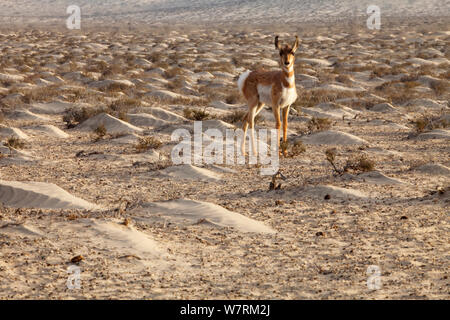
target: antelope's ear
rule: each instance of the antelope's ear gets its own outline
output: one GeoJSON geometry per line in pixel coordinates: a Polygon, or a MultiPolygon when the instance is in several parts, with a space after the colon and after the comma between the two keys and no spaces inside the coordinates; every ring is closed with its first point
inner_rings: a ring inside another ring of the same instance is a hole
{"type": "Polygon", "coordinates": [[[299,46],[299,40],[298,36],[295,36],[296,39],[293,47],[292,50],[294,53],[296,52],[299,46]]]}
{"type": "Polygon", "coordinates": [[[275,47],[277,50],[281,50],[281,45],[279,41],[279,37],[278,34],[275,38],[275,47]]]}

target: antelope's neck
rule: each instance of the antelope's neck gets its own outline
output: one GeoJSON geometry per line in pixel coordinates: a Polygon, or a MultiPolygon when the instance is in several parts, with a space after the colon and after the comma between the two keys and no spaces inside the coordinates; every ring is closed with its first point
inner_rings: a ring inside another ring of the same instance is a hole
{"type": "Polygon", "coordinates": [[[288,69],[282,68],[283,76],[283,83],[284,87],[291,88],[295,87],[295,74],[293,66],[292,66],[288,69]]]}

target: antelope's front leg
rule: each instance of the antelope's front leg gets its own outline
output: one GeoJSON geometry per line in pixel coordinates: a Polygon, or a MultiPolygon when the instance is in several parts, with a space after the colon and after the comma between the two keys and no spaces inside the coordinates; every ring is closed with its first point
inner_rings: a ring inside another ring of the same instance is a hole
{"type": "MultiPolygon", "coordinates": [[[[286,147],[287,145],[287,135],[288,121],[288,117],[290,109],[290,106],[288,106],[283,109],[283,115],[282,113],[283,119],[283,141],[285,145],[286,147]]],[[[286,156],[287,156],[287,146],[283,151],[283,155],[286,156]]]]}
{"type": "Polygon", "coordinates": [[[273,107],[273,111],[276,124],[277,133],[277,137],[278,149],[281,155],[280,144],[280,131],[281,127],[280,112],[280,108],[278,107],[273,107]]]}

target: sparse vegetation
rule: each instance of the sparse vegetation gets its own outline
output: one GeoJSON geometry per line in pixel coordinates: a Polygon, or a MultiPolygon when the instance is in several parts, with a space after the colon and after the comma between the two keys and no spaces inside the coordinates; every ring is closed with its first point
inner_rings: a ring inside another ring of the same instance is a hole
{"type": "Polygon", "coordinates": [[[12,136],[8,138],[4,144],[6,147],[16,149],[21,149],[25,147],[25,142],[21,139],[17,137],[13,136],[12,136]]]}
{"type": "Polygon", "coordinates": [[[95,133],[97,137],[96,140],[99,140],[103,138],[107,133],[107,131],[104,125],[102,124],[98,126],[94,131],[94,133],[95,133]]]}
{"type": "Polygon", "coordinates": [[[348,160],[347,161],[343,171],[346,172],[349,170],[352,170],[359,173],[364,172],[373,171],[375,167],[375,161],[368,158],[368,156],[363,154],[355,157],[348,160]]]}
{"type": "Polygon", "coordinates": [[[202,109],[194,108],[186,108],[183,110],[183,114],[185,118],[192,120],[198,121],[207,120],[210,116],[210,115],[206,110],[206,108],[202,109]]]}
{"type": "Polygon", "coordinates": [[[105,111],[105,110],[101,109],[97,109],[84,107],[82,108],[72,108],[66,111],[66,112],[63,117],[63,120],[66,124],[69,129],[74,127],[79,124],[92,117],[105,111]]]}
{"type": "Polygon", "coordinates": [[[147,151],[151,149],[157,149],[161,147],[162,146],[162,142],[158,139],[154,137],[149,137],[151,136],[147,137],[141,137],[135,147],[136,151],[140,153],[143,152],[147,151]]]}
{"type": "Polygon", "coordinates": [[[368,156],[364,154],[355,156],[347,160],[344,167],[340,170],[336,164],[336,160],[337,150],[334,148],[330,148],[325,151],[326,159],[332,166],[334,170],[338,175],[342,175],[342,174],[351,170],[357,173],[367,172],[374,170],[375,166],[375,161],[368,158],[368,156]]]}
{"type": "Polygon", "coordinates": [[[327,118],[318,118],[314,117],[308,121],[308,128],[309,132],[313,132],[329,130],[331,128],[332,122],[327,118]]]}

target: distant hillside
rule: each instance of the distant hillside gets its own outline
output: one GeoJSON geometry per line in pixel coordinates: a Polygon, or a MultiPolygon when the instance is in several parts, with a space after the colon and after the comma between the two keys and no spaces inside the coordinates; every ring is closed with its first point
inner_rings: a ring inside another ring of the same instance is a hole
{"type": "Polygon", "coordinates": [[[158,22],[230,22],[255,23],[275,21],[308,21],[334,19],[339,19],[356,15],[365,15],[367,6],[374,3],[380,6],[382,13],[386,16],[445,15],[450,15],[450,0],[444,0],[344,0],[126,0],[32,0],[1,0],[0,13],[3,23],[10,21],[15,22],[56,21],[66,16],[66,9],[68,5],[76,4],[80,6],[84,18],[96,21],[111,20],[158,22]]]}

